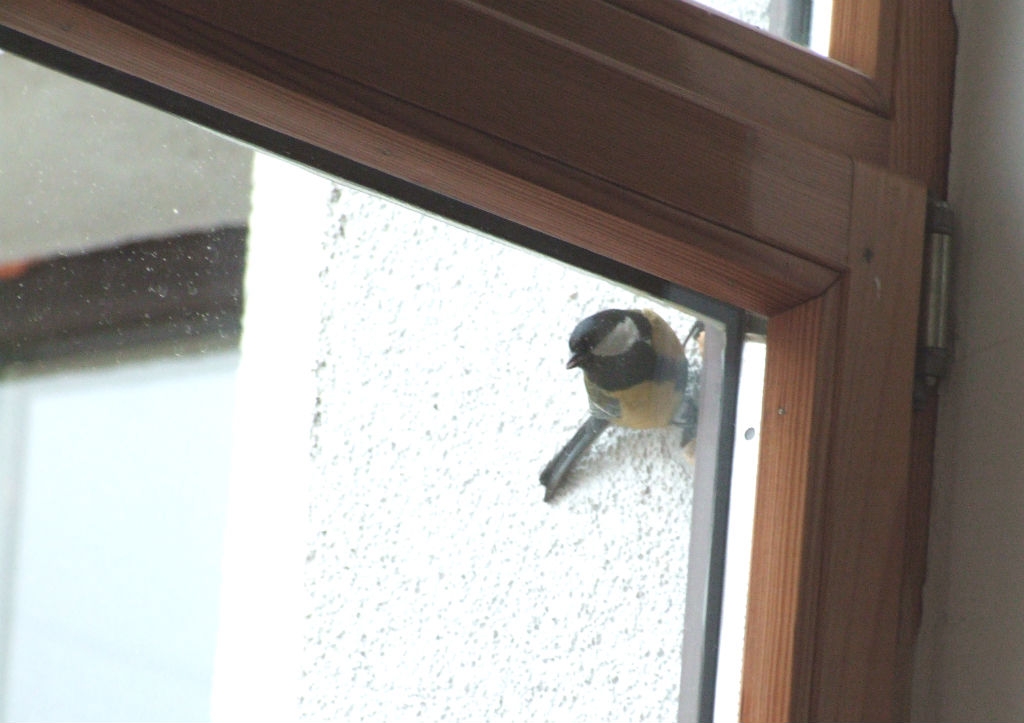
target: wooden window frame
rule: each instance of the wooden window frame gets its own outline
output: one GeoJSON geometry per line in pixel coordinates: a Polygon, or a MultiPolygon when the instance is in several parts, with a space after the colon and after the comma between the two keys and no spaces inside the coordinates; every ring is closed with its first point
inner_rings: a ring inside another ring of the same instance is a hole
{"type": "Polygon", "coordinates": [[[741,712],[744,720],[894,720],[904,718],[925,530],[916,508],[928,483],[911,473],[912,433],[923,426],[910,410],[925,193],[944,191],[953,31],[950,8],[933,0],[838,0],[833,55],[857,69],[821,59],[689,6],[675,12],[662,0],[566,0],[562,3],[456,0],[434,3],[310,0],[302,4],[222,0],[6,0],[0,7],[0,25],[319,148],[448,196],[769,318],[765,403],[741,712]]]}

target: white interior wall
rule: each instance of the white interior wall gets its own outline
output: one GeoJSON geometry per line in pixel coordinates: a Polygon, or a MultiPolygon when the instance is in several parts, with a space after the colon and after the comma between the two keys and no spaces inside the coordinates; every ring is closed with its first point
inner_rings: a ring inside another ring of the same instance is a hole
{"type": "Polygon", "coordinates": [[[956,359],[941,398],[928,570],[914,692],[914,718],[923,721],[1004,721],[1024,719],[1024,412],[1024,231],[1024,41],[1024,2],[961,2],[954,2],[960,31],[948,197],[957,215],[955,287],[956,359]]]}

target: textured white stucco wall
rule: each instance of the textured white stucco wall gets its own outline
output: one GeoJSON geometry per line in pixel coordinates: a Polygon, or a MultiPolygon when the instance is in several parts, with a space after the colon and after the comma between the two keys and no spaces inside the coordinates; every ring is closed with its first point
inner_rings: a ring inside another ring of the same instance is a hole
{"type": "Polygon", "coordinates": [[[320,277],[322,306],[313,443],[314,480],[311,492],[311,535],[306,572],[308,604],[301,713],[309,718],[395,720],[419,715],[428,720],[670,720],[677,716],[691,490],[677,431],[610,431],[596,444],[553,505],[543,504],[537,473],[585,417],[587,406],[580,373],[565,370],[568,332],[585,315],[610,306],[659,308],[682,337],[691,319],[611,284],[349,188],[338,188],[323,210],[332,230],[324,238],[320,277]]]}

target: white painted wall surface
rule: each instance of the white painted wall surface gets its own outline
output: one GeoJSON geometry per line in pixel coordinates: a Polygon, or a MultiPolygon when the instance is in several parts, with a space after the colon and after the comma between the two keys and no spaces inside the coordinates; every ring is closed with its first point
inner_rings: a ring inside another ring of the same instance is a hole
{"type": "Polygon", "coordinates": [[[956,82],[949,197],[957,216],[955,301],[957,346],[955,365],[942,393],[923,626],[919,642],[914,697],[914,719],[924,721],[1024,721],[1024,381],[1024,61],[1024,2],[972,2],[954,2],[960,31],[956,82]]]}

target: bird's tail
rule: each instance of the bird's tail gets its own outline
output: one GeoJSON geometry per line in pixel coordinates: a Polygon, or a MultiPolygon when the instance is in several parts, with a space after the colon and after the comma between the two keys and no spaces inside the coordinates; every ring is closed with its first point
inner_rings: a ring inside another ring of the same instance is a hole
{"type": "Polygon", "coordinates": [[[609,425],[609,420],[591,416],[583,424],[568,442],[552,459],[540,474],[540,483],[546,488],[544,502],[550,502],[562,484],[565,477],[579,458],[609,425]]]}

